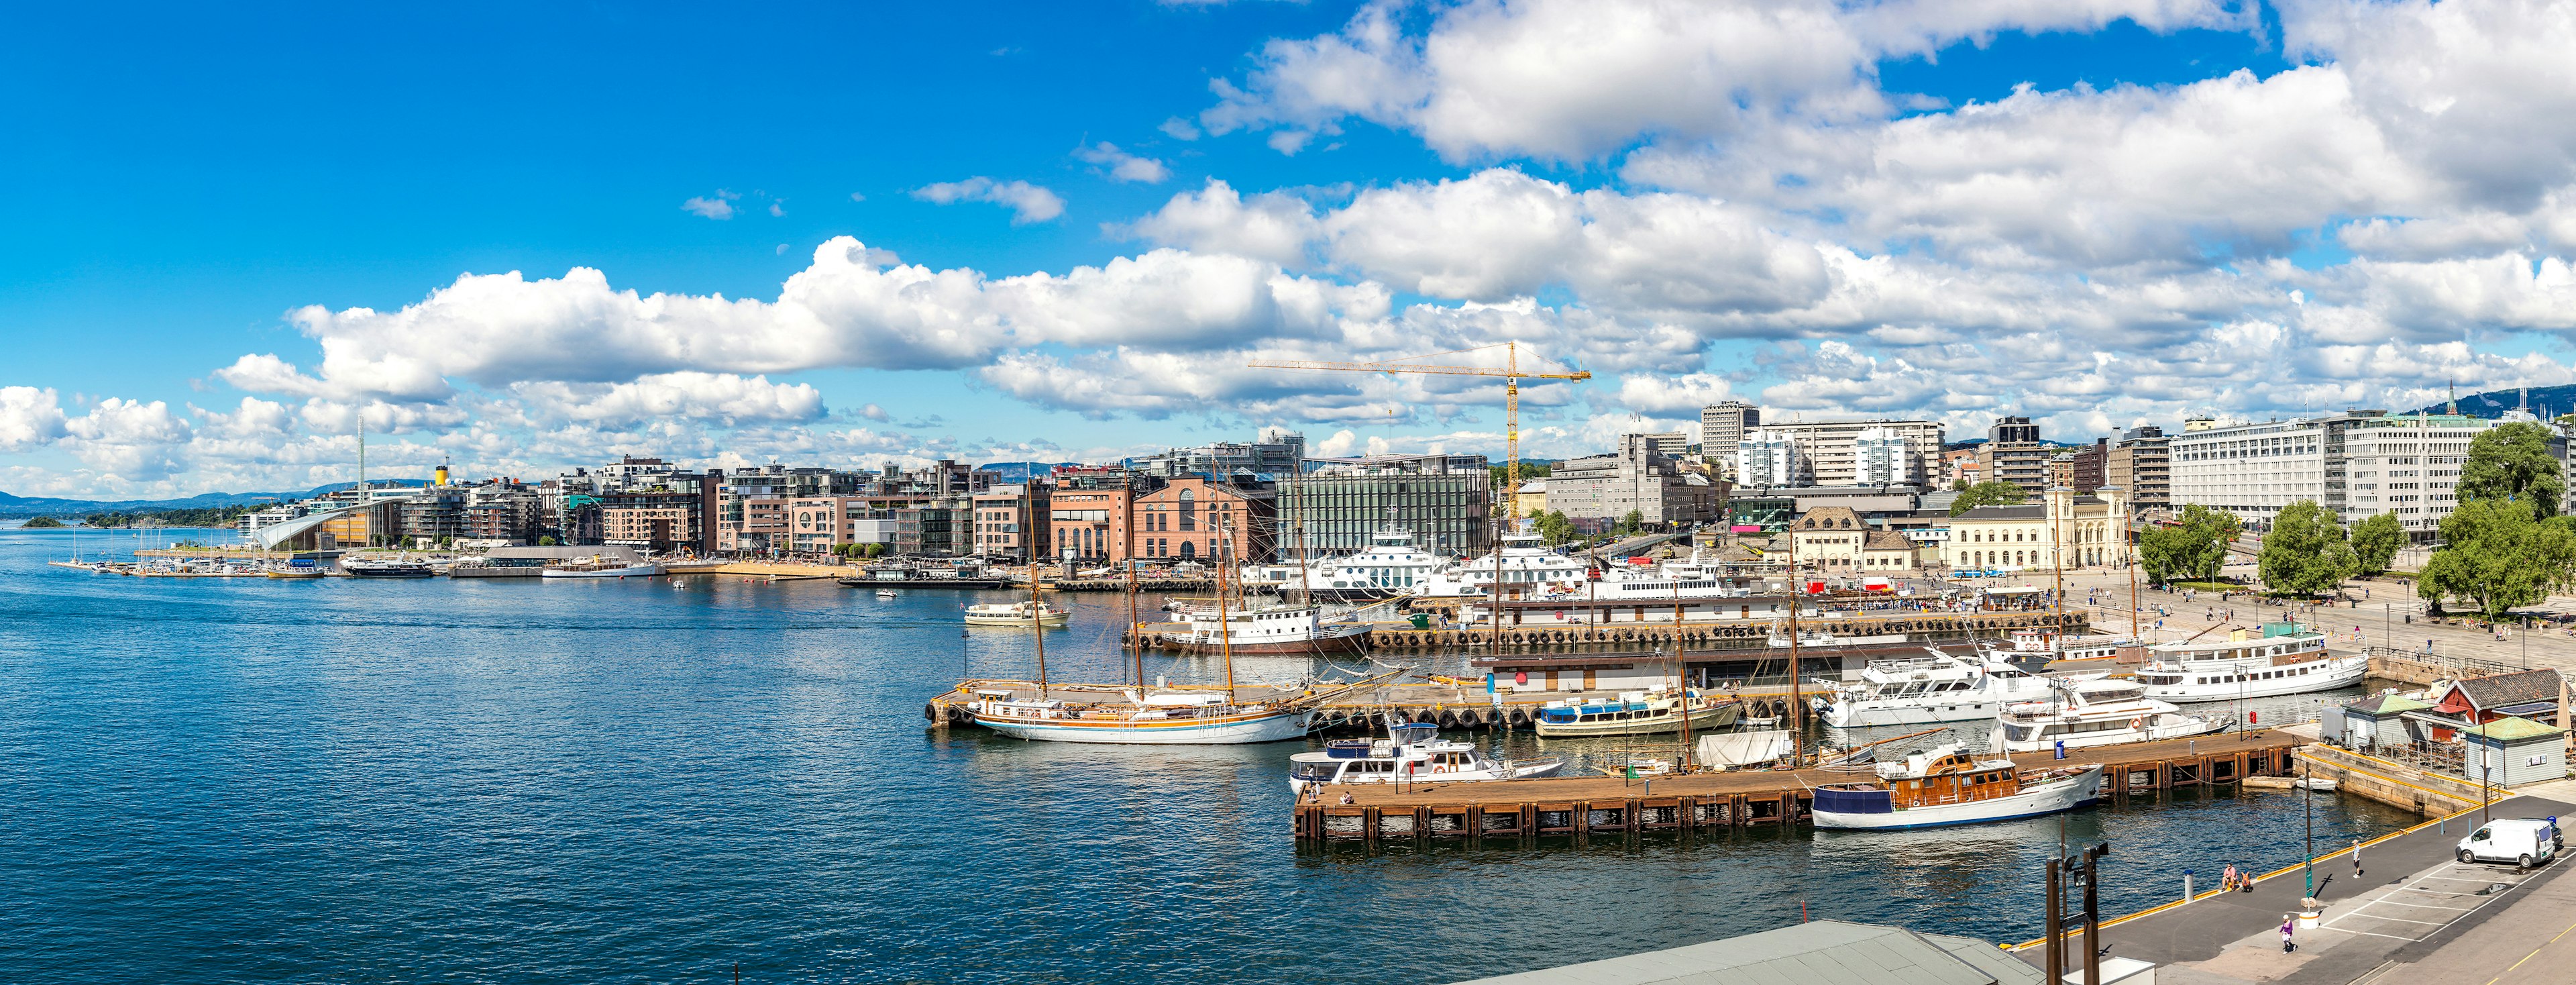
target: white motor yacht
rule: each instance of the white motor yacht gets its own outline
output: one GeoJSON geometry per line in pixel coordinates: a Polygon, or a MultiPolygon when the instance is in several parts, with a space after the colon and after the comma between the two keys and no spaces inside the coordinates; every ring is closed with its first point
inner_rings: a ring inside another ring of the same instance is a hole
{"type": "Polygon", "coordinates": [[[1297,564],[1247,565],[1240,569],[1241,581],[1248,588],[1267,588],[1283,593],[1303,591],[1315,598],[1339,600],[1375,600],[1420,592],[1435,574],[1450,566],[1451,561],[1416,547],[1412,533],[1391,526],[1373,534],[1368,549],[1352,554],[1325,558],[1300,568],[1297,564]]]}
{"type": "Polygon", "coordinates": [[[1300,794],[1313,785],[1409,782],[1444,782],[1519,779],[1554,775],[1565,766],[1562,756],[1528,760],[1500,760],[1488,757],[1470,743],[1438,739],[1438,726],[1425,723],[1390,726],[1388,739],[1332,740],[1323,751],[1297,753],[1291,757],[1290,788],[1300,794]]]}
{"type": "Polygon", "coordinates": [[[1856,683],[1816,682],[1826,692],[1812,701],[1824,724],[1836,728],[1912,725],[1993,718],[2004,704],[2047,698],[2052,682],[2006,664],[1963,660],[1929,648],[1928,656],[1868,662],[1856,683]]]}
{"type": "Polygon", "coordinates": [[[1163,639],[1190,653],[1357,655],[1368,650],[1370,626],[1347,616],[1328,617],[1318,605],[1233,608],[1192,604],[1173,609],[1183,628],[1162,633],[1163,639]]]}
{"type": "Polygon", "coordinates": [[[1429,578],[1417,594],[1432,597],[1474,597],[1491,595],[1498,580],[1507,596],[1534,598],[1580,591],[1592,571],[1586,560],[1548,550],[1537,534],[1513,533],[1503,535],[1499,552],[1467,558],[1429,578]]]}
{"type": "Polygon", "coordinates": [[[2062,742],[2068,749],[2190,737],[2217,731],[2229,724],[2224,719],[2183,714],[2175,705],[2145,697],[2144,685],[2128,680],[2097,679],[2073,682],[2057,681],[2048,700],[2007,704],[1999,711],[1991,742],[1993,751],[2003,753],[2050,751],[2062,742]]]}
{"type": "Polygon", "coordinates": [[[2325,636],[2296,624],[2265,625],[2259,633],[2239,630],[2224,640],[2170,643],[2149,647],[2150,661],[2135,674],[2148,697],[2178,703],[2220,701],[2326,691],[2358,684],[2369,669],[2366,655],[2335,656],[2327,649],[2325,636]]]}

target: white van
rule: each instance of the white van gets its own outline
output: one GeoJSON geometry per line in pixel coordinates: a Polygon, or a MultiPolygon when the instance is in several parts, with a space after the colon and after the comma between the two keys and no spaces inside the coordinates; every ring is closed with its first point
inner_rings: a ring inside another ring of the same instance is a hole
{"type": "Polygon", "coordinates": [[[2500,819],[2491,821],[2457,843],[2456,855],[2460,862],[2511,862],[2526,868],[2551,859],[2563,848],[2563,836],[2552,819],[2500,819]]]}

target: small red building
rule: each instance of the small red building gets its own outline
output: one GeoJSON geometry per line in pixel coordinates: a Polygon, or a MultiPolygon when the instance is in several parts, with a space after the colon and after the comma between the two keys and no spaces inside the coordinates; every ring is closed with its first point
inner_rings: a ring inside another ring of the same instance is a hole
{"type": "Polygon", "coordinates": [[[2435,727],[2431,739],[2444,743],[2456,737],[2436,719],[2468,726],[2483,725],[2505,717],[2538,719],[2556,714],[2560,693],[2560,674],[2557,670],[2539,669],[2454,681],[2436,697],[2433,708],[2409,716],[2435,727]]]}

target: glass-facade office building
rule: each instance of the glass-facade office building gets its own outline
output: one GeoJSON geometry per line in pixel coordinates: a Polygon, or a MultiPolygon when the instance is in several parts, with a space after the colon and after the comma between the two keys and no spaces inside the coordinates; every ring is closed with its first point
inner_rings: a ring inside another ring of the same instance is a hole
{"type": "Polygon", "coordinates": [[[1444,555],[1478,554],[1492,550],[1492,489],[1487,459],[1477,455],[1431,455],[1354,460],[1315,460],[1317,471],[1281,479],[1277,485],[1278,519],[1277,551],[1282,558],[1293,558],[1301,545],[1309,560],[1366,550],[1373,535],[1391,524],[1412,534],[1417,548],[1444,555]]]}

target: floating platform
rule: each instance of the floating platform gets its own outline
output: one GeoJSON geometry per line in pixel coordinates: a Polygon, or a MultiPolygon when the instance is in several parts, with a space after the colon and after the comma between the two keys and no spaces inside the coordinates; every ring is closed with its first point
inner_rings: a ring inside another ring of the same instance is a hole
{"type": "MultiPolygon", "coordinates": [[[[1322,787],[1327,803],[1300,802],[1292,808],[1293,834],[1300,843],[1570,836],[1578,844],[1592,836],[1647,831],[1681,831],[1808,823],[1816,784],[1850,782],[1861,774],[1811,769],[1795,771],[1740,771],[1630,780],[1615,776],[1411,784],[1360,784],[1322,787]],[[1337,802],[1347,791],[1353,802],[1337,802]]],[[[2235,784],[2247,777],[2289,775],[2298,737],[2272,730],[2075,750],[2063,761],[2043,752],[2012,757],[2025,768],[2102,764],[2104,798],[2120,804],[2133,795],[2183,787],[2235,784]]]]}

